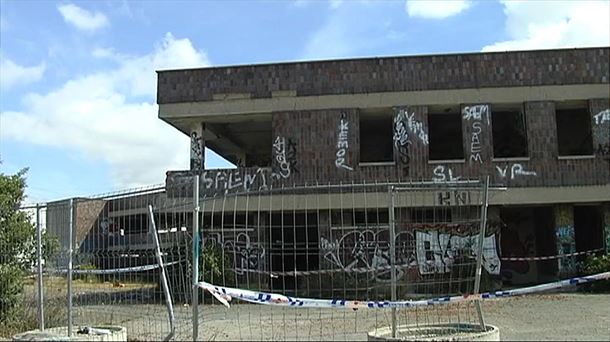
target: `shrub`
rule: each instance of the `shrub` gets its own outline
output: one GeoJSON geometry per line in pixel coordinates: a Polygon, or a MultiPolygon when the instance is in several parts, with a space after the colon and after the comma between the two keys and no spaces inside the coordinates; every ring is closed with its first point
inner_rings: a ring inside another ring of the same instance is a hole
{"type": "MultiPolygon", "coordinates": [[[[78,279],[82,280],[87,283],[94,283],[99,282],[97,275],[90,273],[76,273],[78,274],[74,274],[74,279],[78,279]]],[[[78,269],[81,270],[86,271],[89,270],[95,270],[98,268],[94,265],[89,263],[83,265],[78,269]]]]}
{"type": "Polygon", "coordinates": [[[0,323],[5,322],[10,316],[11,318],[13,312],[20,302],[23,289],[23,271],[19,266],[8,264],[0,264],[0,323]]]}
{"type": "MultiPolygon", "coordinates": [[[[595,256],[597,255],[588,256],[584,262],[582,267],[582,271],[585,275],[589,275],[601,273],[606,272],[610,272],[610,254],[604,254],[595,256]]],[[[605,280],[600,280],[590,283],[584,284],[582,287],[583,290],[589,292],[610,292],[610,278],[605,280]]]]}

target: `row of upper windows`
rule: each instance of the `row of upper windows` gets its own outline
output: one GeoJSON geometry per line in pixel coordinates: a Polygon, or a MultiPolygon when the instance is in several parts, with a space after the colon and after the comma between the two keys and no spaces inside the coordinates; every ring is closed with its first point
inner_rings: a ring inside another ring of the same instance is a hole
{"type": "MultiPolygon", "coordinates": [[[[490,115],[492,131],[493,158],[528,158],[528,144],[525,114],[522,108],[509,109],[492,110],[490,115]]],[[[432,112],[428,114],[427,128],[429,156],[429,160],[464,160],[464,148],[462,128],[462,116],[459,110],[445,112],[432,112]]],[[[368,113],[364,112],[360,115],[360,163],[377,162],[394,162],[394,136],[395,130],[393,113],[389,109],[386,116],[377,112],[368,113]]],[[[591,118],[588,108],[584,106],[555,110],[555,118],[557,134],[558,152],[560,156],[593,155],[593,148],[591,118]]]]}

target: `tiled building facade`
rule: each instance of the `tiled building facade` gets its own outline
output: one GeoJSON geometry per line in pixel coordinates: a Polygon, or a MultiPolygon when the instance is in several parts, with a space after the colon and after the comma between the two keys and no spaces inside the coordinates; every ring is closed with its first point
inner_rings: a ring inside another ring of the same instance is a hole
{"type": "MultiPolygon", "coordinates": [[[[599,48],[378,58],[221,67],[158,72],[159,117],[191,137],[191,171],[168,171],[167,178],[168,196],[185,196],[184,192],[170,193],[194,171],[201,171],[201,191],[210,195],[236,191],[251,191],[262,187],[321,184],[427,181],[440,182],[489,176],[493,184],[508,188],[491,199],[490,215],[502,220],[510,229],[504,235],[501,251],[504,256],[530,256],[555,255],[610,247],[610,48],[599,48]],[[205,170],[203,156],[206,145],[237,165],[237,170],[205,170]]],[[[512,272],[515,282],[528,282],[542,279],[544,264],[532,261],[523,275],[512,272]]],[[[574,259],[559,259],[558,268],[545,273],[553,276],[574,272],[574,259]]]]}

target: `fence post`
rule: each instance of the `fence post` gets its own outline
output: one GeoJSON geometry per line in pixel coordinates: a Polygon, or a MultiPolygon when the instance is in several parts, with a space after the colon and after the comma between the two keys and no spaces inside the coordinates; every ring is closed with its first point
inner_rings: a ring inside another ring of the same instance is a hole
{"type": "Polygon", "coordinates": [[[192,335],[193,341],[198,341],[198,330],[199,322],[198,311],[199,293],[197,284],[199,280],[199,212],[199,174],[195,172],[193,184],[193,226],[192,249],[192,319],[193,331],[192,335]]]}
{"type": "Polygon", "coordinates": [[[163,289],[166,301],[166,305],[168,312],[168,316],[170,327],[170,334],[166,338],[166,340],[170,340],[175,334],[175,321],[172,298],[170,293],[166,274],[161,252],[160,244],[153,214],[153,209],[152,205],[148,205],[148,209],[150,226],[149,232],[152,234],[155,247],[155,254],[159,265],[160,271],[161,284],[163,289]]]}
{"type": "Polygon", "coordinates": [[[36,219],[37,241],[37,255],[38,287],[38,316],[39,330],[44,331],[44,319],[43,296],[43,279],[42,256],[42,236],[40,220],[40,204],[36,204],[36,219]]]}
{"type": "MultiPolygon", "coordinates": [[[[479,235],[477,252],[476,269],[474,289],[474,293],[478,294],[480,290],[480,284],[482,269],[483,248],[485,236],[487,215],[488,202],[489,180],[490,178],[488,174],[485,178],[481,211],[480,231],[479,235]]],[[[478,318],[481,326],[481,330],[484,331],[486,330],[484,318],[483,313],[481,307],[480,299],[477,299],[475,302],[478,318]]]]}
{"type": "Polygon", "coordinates": [[[72,288],[73,266],[73,240],[74,218],[74,199],[72,198],[69,202],[69,213],[70,217],[69,221],[68,244],[68,253],[69,257],[68,264],[68,284],[67,288],[68,312],[68,336],[72,337],[73,320],[72,303],[72,288]]]}
{"type": "MultiPolygon", "coordinates": [[[[394,187],[390,186],[388,189],[389,195],[389,227],[390,251],[391,279],[391,299],[393,302],[397,300],[397,292],[396,285],[397,280],[396,269],[395,236],[396,238],[395,227],[395,215],[394,211],[395,205],[395,194],[394,187]]],[[[396,336],[397,324],[397,311],[396,307],[391,307],[392,315],[392,320],[391,325],[392,337],[395,338],[396,336]]]]}

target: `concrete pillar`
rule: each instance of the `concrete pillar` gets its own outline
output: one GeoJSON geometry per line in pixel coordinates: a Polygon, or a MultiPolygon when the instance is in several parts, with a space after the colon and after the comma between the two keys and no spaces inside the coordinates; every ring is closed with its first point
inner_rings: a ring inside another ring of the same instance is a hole
{"type": "Polygon", "coordinates": [[[204,170],[205,166],[205,141],[203,136],[204,126],[203,122],[192,126],[190,132],[190,171],[200,171],[204,170]]]}
{"type": "Polygon", "coordinates": [[[394,107],[393,129],[394,151],[394,157],[398,170],[398,179],[421,179],[429,175],[427,162],[429,158],[429,139],[428,110],[427,106],[394,107]]]}
{"type": "MultiPolygon", "coordinates": [[[[557,247],[557,254],[562,255],[576,252],[573,205],[562,204],[554,206],[555,222],[555,231],[557,247]]],[[[575,274],[575,257],[562,257],[558,259],[558,271],[560,276],[575,274]]]]}
{"type": "Polygon", "coordinates": [[[610,164],[610,99],[606,98],[604,99],[593,99],[589,100],[589,106],[591,118],[591,122],[594,152],[597,158],[601,159],[610,164]]]}
{"type": "Polygon", "coordinates": [[[492,158],[493,154],[492,144],[491,115],[491,107],[487,104],[468,104],[461,107],[463,136],[464,148],[464,152],[466,163],[472,169],[474,174],[485,174],[492,158]]]}
{"type": "Polygon", "coordinates": [[[604,236],[605,246],[604,244],[606,254],[610,254],[610,203],[606,203],[603,207],[604,232],[604,236]]]}

